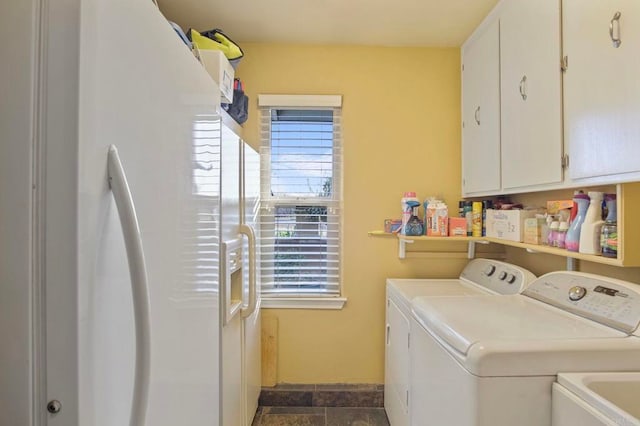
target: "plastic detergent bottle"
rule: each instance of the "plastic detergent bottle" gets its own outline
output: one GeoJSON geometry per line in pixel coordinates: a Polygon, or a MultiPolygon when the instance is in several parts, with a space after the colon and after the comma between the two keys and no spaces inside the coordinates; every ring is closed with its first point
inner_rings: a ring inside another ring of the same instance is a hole
{"type": "Polygon", "coordinates": [[[407,224],[411,218],[414,214],[414,207],[416,202],[419,207],[420,203],[415,192],[405,192],[401,200],[402,216],[402,221],[401,234],[406,234],[406,230],[407,224]]]}
{"type": "Polygon", "coordinates": [[[588,195],[580,193],[574,195],[573,200],[577,206],[577,213],[566,234],[565,243],[567,250],[577,252],[579,251],[580,238],[581,228],[584,221],[589,204],[590,199],[588,195]]]}
{"type": "Polygon", "coordinates": [[[602,219],[602,203],[604,194],[601,192],[588,192],[590,199],[590,204],[583,223],[580,235],[579,253],[601,255],[600,241],[601,231],[604,222],[602,219]]]}
{"type": "Polygon", "coordinates": [[[559,223],[559,225],[555,242],[555,246],[559,248],[566,248],[566,235],[569,228],[569,226],[568,222],[564,221],[563,221],[559,223]]]}
{"type": "Polygon", "coordinates": [[[617,234],[617,217],[616,198],[616,194],[605,194],[605,201],[608,211],[606,219],[601,231],[601,254],[605,257],[617,258],[617,247],[618,243],[617,234]]]}
{"type": "Polygon", "coordinates": [[[419,236],[424,234],[424,229],[423,222],[418,218],[417,214],[418,208],[420,205],[420,201],[408,201],[408,205],[410,206],[413,213],[405,227],[405,235],[419,236]]]}
{"type": "Polygon", "coordinates": [[[559,222],[557,221],[552,221],[549,226],[549,230],[547,240],[549,246],[557,246],[557,239],[559,227],[559,222]]]}

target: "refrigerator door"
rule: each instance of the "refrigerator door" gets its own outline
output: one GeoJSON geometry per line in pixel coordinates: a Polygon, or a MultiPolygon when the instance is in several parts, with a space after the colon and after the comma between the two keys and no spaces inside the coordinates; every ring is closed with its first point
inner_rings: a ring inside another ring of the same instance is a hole
{"type": "Polygon", "coordinates": [[[245,300],[249,301],[243,315],[243,396],[244,425],[250,425],[258,407],[258,400],[261,388],[261,325],[260,302],[260,268],[258,263],[259,255],[259,246],[255,238],[259,233],[260,181],[260,158],[258,153],[247,144],[243,142],[243,172],[242,177],[243,201],[242,205],[244,210],[242,214],[244,226],[252,228],[254,237],[253,241],[247,240],[245,244],[250,254],[254,258],[252,263],[248,257],[245,261],[246,269],[244,281],[254,286],[253,293],[256,300],[252,301],[247,287],[245,300]],[[253,250],[248,246],[253,242],[253,250]],[[254,274],[253,279],[248,275],[254,274]]]}
{"type": "MultiPolygon", "coordinates": [[[[227,314],[221,330],[221,362],[222,380],[221,393],[222,425],[227,426],[242,425],[242,354],[241,350],[242,324],[241,309],[235,309],[234,306],[241,308],[244,291],[244,263],[245,251],[243,248],[240,262],[242,268],[236,269],[229,279],[229,293],[234,296],[222,300],[222,312],[233,312],[232,316],[227,314]]],[[[221,128],[222,137],[221,144],[221,232],[223,245],[241,239],[240,230],[240,155],[240,139],[230,128],[223,124],[221,128]]],[[[223,270],[223,275],[229,275],[223,270]]]]}
{"type": "Polygon", "coordinates": [[[220,197],[218,89],[151,1],[107,0],[71,0],[67,2],[49,2],[45,36],[48,40],[45,90],[47,122],[44,172],[47,177],[45,203],[46,351],[46,400],[59,400],[63,406],[58,413],[45,413],[48,426],[84,426],[143,425],[131,420],[136,353],[131,285],[122,228],[107,181],[107,155],[109,146],[116,143],[136,207],[148,273],[150,312],[150,373],[146,425],[218,425],[219,401],[219,207],[220,197]]]}

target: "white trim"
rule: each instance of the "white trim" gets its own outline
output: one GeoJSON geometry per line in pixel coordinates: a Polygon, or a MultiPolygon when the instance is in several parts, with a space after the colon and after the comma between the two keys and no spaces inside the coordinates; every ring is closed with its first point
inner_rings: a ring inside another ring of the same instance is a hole
{"type": "Polygon", "coordinates": [[[347,301],[347,297],[338,297],[324,298],[318,297],[314,298],[308,297],[292,297],[270,298],[263,297],[261,307],[264,309],[314,309],[335,310],[339,310],[343,309],[344,305],[347,301]]]}
{"type": "Polygon", "coordinates": [[[260,94],[258,97],[258,107],[332,107],[342,107],[342,95],[278,95],[260,94]]]}

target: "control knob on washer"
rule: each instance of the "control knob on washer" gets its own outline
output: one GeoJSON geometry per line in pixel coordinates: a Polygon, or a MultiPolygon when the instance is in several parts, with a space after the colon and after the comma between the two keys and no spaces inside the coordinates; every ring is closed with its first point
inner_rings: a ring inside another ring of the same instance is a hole
{"type": "Polygon", "coordinates": [[[484,273],[488,276],[489,276],[493,275],[496,270],[496,266],[494,265],[490,265],[485,269],[484,273]]]}
{"type": "Polygon", "coordinates": [[[516,276],[513,274],[509,274],[508,279],[507,277],[507,281],[509,284],[513,284],[516,280],[516,276]]]}
{"type": "Polygon", "coordinates": [[[585,296],[587,292],[586,288],[579,286],[575,286],[569,289],[569,299],[572,301],[577,301],[581,299],[585,296]]]}
{"type": "Polygon", "coordinates": [[[507,273],[504,271],[503,271],[500,273],[498,278],[503,281],[507,278],[507,273]]]}

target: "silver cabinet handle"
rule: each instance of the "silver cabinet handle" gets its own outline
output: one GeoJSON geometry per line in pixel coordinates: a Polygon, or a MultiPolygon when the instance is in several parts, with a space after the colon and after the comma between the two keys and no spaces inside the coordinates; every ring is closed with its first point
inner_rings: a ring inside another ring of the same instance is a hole
{"type": "Polygon", "coordinates": [[[480,114],[480,106],[478,106],[476,110],[475,109],[474,117],[477,124],[478,125],[480,125],[479,112],[480,114]]]}
{"type": "Polygon", "coordinates": [[[525,74],[520,81],[519,86],[519,88],[520,94],[523,100],[527,100],[526,85],[527,78],[525,74]]]}
{"type": "Polygon", "coordinates": [[[386,345],[389,345],[390,343],[390,324],[386,324],[386,345]]]}
{"type": "Polygon", "coordinates": [[[127,254],[132,290],[136,343],[135,373],[130,422],[129,426],[144,426],[148,400],[150,369],[150,307],[146,267],[141,235],[133,201],[124,170],[120,161],[117,149],[114,145],[110,145],[108,153],[108,184],[112,191],[120,220],[127,254]]]}
{"type": "Polygon", "coordinates": [[[613,43],[614,48],[618,48],[621,44],[620,31],[620,20],[621,14],[618,10],[614,15],[610,22],[609,31],[610,37],[613,43]],[[617,27],[616,35],[614,37],[614,23],[617,27]]]}
{"type": "Polygon", "coordinates": [[[256,275],[257,271],[256,260],[256,240],[255,233],[252,227],[243,223],[240,227],[240,233],[246,235],[248,239],[249,251],[249,299],[248,306],[242,309],[242,317],[246,318],[253,314],[257,306],[257,284],[256,275]]]}

